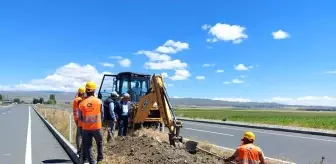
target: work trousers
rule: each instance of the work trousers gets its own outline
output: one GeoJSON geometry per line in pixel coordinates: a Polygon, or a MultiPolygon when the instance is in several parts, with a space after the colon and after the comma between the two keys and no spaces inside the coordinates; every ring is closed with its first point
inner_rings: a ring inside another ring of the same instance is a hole
{"type": "Polygon", "coordinates": [[[128,118],[130,117],[126,116],[120,116],[118,120],[118,136],[126,136],[128,127],[128,118]]]}
{"type": "Polygon", "coordinates": [[[114,119],[110,120],[107,120],[107,130],[108,128],[107,141],[108,141],[112,138],[114,137],[115,130],[115,126],[114,119]]]}
{"type": "Polygon", "coordinates": [[[78,127],[77,125],[76,138],[76,142],[77,150],[79,151],[81,147],[81,143],[80,140],[82,136],[81,131],[81,127],[78,127]]]}
{"type": "Polygon", "coordinates": [[[89,164],[95,164],[92,153],[92,139],[94,138],[96,142],[97,146],[97,152],[98,156],[97,157],[97,161],[102,161],[103,159],[103,145],[102,134],[101,129],[97,130],[83,130],[82,132],[84,143],[84,150],[86,154],[86,156],[89,162],[89,164]]]}

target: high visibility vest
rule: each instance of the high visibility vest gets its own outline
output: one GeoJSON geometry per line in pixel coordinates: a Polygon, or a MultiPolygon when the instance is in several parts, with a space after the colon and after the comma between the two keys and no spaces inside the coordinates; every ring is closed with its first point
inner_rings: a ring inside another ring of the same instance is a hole
{"type": "Polygon", "coordinates": [[[263,154],[262,150],[258,147],[252,144],[244,144],[246,145],[242,145],[237,148],[238,153],[238,157],[236,159],[237,164],[260,164],[260,156],[263,156],[263,154]]]}
{"type": "Polygon", "coordinates": [[[75,122],[77,122],[79,128],[80,126],[81,128],[81,123],[80,114],[81,114],[79,109],[79,105],[80,101],[84,100],[80,97],[76,97],[73,102],[73,114],[75,122]]]}
{"type": "Polygon", "coordinates": [[[101,103],[100,99],[97,98],[93,96],[91,96],[82,101],[79,106],[81,114],[82,129],[85,130],[97,130],[102,128],[101,111],[101,107],[102,103],[101,103]]]}

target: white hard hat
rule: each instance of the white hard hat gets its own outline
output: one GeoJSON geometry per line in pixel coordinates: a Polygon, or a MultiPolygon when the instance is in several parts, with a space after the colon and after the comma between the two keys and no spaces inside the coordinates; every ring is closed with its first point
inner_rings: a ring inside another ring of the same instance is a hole
{"type": "Polygon", "coordinates": [[[124,93],[123,97],[129,97],[131,96],[127,93],[124,93]]]}
{"type": "Polygon", "coordinates": [[[111,97],[119,97],[119,96],[117,92],[114,91],[111,93],[111,97]]]}

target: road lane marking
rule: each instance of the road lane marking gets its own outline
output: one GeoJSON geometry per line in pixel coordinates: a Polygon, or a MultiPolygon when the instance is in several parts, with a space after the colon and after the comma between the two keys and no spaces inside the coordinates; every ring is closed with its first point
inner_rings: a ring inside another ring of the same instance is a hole
{"type": "Polygon", "coordinates": [[[32,164],[32,160],[31,145],[31,109],[29,105],[29,114],[28,123],[27,136],[26,145],[25,160],[25,164],[32,164]]]}
{"type": "MultiPolygon", "coordinates": [[[[323,139],[311,137],[307,137],[294,135],[284,134],[269,132],[254,130],[252,131],[255,132],[259,133],[275,135],[284,136],[296,138],[308,139],[315,140],[323,141],[328,142],[335,142],[336,144],[336,140],[323,139]]],[[[234,128],[225,127],[209,125],[202,124],[196,123],[188,123],[184,122],[183,124],[186,124],[197,125],[211,127],[218,128],[234,130],[239,131],[245,131],[244,129],[234,128]]],[[[253,129],[255,128],[251,128],[249,129],[253,129]]]]}
{"type": "Polygon", "coordinates": [[[185,129],[190,130],[203,132],[216,134],[228,136],[233,136],[235,135],[221,133],[208,131],[196,129],[190,128],[182,128],[185,129]]]}

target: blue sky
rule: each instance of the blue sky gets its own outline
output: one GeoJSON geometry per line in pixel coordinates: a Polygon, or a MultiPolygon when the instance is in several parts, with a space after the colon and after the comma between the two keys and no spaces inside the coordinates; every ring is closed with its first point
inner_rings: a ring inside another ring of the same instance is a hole
{"type": "Polygon", "coordinates": [[[336,105],[336,62],[335,58],[336,26],[334,6],[336,2],[331,1],[256,1],[252,2],[242,1],[178,1],[111,1],[2,1],[0,7],[0,53],[2,60],[0,90],[26,90],[47,89],[71,91],[89,79],[99,81],[103,72],[132,71],[150,73],[167,73],[166,82],[171,96],[186,97],[200,97],[235,100],[264,101],[272,101],[303,104],[336,105]],[[111,67],[102,66],[107,62],[111,67]],[[217,69],[225,72],[216,73],[217,69]],[[110,58],[113,56],[121,56],[118,58],[110,58]],[[196,78],[203,75],[204,79],[196,78]],[[207,63],[210,67],[203,67],[207,63]]]}

